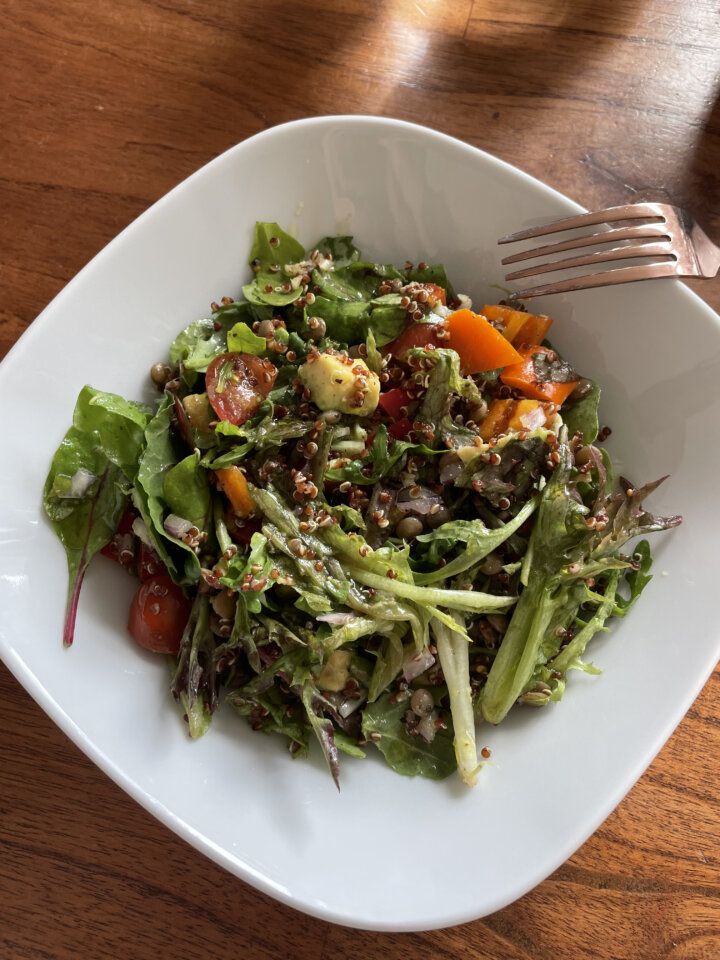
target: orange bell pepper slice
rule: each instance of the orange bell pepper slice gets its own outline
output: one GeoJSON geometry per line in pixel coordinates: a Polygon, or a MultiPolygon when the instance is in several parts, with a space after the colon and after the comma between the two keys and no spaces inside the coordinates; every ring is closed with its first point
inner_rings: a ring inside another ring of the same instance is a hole
{"type": "Polygon", "coordinates": [[[427,291],[429,297],[428,302],[433,306],[439,303],[446,306],[446,290],[436,284],[428,282],[420,285],[427,291]]]}
{"type": "Polygon", "coordinates": [[[250,492],[246,478],[241,469],[235,465],[215,471],[216,476],[235,513],[242,517],[247,517],[255,511],[257,506],[250,492]]]}
{"type": "Polygon", "coordinates": [[[555,405],[547,402],[530,399],[515,400],[511,399],[494,399],[490,405],[485,419],[480,423],[479,432],[481,439],[486,442],[493,437],[497,437],[510,431],[519,432],[536,428],[545,425],[555,412],[555,405]]]}
{"type": "Polygon", "coordinates": [[[520,311],[501,305],[485,305],[481,313],[489,320],[503,322],[503,336],[516,346],[541,344],[553,322],[551,318],[545,315],[535,315],[520,311]]]}
{"type": "Polygon", "coordinates": [[[522,358],[520,363],[514,364],[505,368],[500,375],[500,380],[508,386],[518,389],[527,396],[536,399],[549,401],[560,407],[573,391],[579,380],[570,382],[538,381],[535,372],[533,357],[540,353],[557,357],[556,352],[541,346],[523,346],[518,350],[522,358]]]}
{"type": "Polygon", "coordinates": [[[461,367],[464,374],[473,374],[517,364],[522,360],[521,356],[503,335],[483,316],[464,308],[450,315],[445,322],[448,338],[447,345],[459,354],[461,367]]]}

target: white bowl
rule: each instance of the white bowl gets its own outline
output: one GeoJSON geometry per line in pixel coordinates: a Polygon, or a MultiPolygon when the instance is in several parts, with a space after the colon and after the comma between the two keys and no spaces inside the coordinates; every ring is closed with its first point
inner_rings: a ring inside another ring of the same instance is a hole
{"type": "Polygon", "coordinates": [[[553,340],[581,371],[603,384],[602,416],[614,428],[610,449],[635,483],[672,474],[650,504],[656,513],[684,513],[684,526],[654,538],[655,578],[629,617],[595,640],[588,654],[605,672],[599,677],[573,675],[563,702],[540,711],[518,711],[498,728],[480,728],[479,743],[491,747],[495,765],[485,769],[474,791],[452,780],[439,783],[399,777],[377,760],[344,761],[339,795],[319,757],[292,762],[280,740],[257,735],[228,710],[222,710],[206,738],[193,744],[167,691],[166,665],[133,645],[124,628],[133,583],[113,565],[98,560],[85,580],[73,648],[60,644],[67,575],[63,551],[41,511],[41,489],[52,453],[69,423],[76,395],[85,382],[134,398],[146,395],[147,372],[182,326],[206,313],[211,300],[240,293],[254,220],[275,220],[310,244],[327,233],[352,232],[362,250],[377,261],[443,261],[455,285],[480,303],[498,299],[501,275],[496,237],[579,208],[526,175],[469,146],[418,126],[373,117],[327,117],[289,123],[242,142],[191,177],[134,222],[70,283],[29,329],[0,367],[0,406],[23,415],[4,418],[1,493],[5,519],[0,554],[0,656],[52,718],[106,773],[174,831],[236,875],[299,910],[340,923],[381,930],[419,930],[468,921],[502,907],[537,884],[577,849],[640,776],[696,696],[720,654],[717,593],[720,533],[716,494],[720,452],[715,437],[720,410],[720,322],[713,312],[675,280],[580,293],[535,304],[556,318],[553,340]]]}

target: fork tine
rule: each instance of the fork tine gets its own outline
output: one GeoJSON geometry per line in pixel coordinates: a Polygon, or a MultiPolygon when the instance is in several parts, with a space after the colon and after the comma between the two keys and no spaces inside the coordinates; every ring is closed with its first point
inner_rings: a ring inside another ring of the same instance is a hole
{"type": "Polygon", "coordinates": [[[558,220],[542,226],[538,226],[505,236],[498,240],[499,245],[537,237],[565,230],[624,220],[653,218],[666,219],[661,204],[647,203],[638,203],[619,206],[605,209],[558,220]]]}
{"type": "Polygon", "coordinates": [[[609,250],[599,251],[589,254],[538,264],[506,275],[506,281],[516,280],[540,274],[578,267],[589,266],[615,260],[653,257],[676,261],[677,257],[668,246],[660,243],[647,243],[613,248],[609,250]]]}
{"type": "Polygon", "coordinates": [[[543,284],[512,293],[513,299],[521,300],[538,296],[570,292],[586,289],[664,277],[673,277],[678,275],[678,266],[674,261],[641,266],[630,266],[611,270],[596,274],[543,284]]]}
{"type": "Polygon", "coordinates": [[[662,237],[670,239],[664,224],[646,224],[614,229],[554,243],[513,254],[502,259],[501,264],[505,265],[532,258],[539,257],[592,245],[604,244],[629,240],[656,239],[662,237]]]}

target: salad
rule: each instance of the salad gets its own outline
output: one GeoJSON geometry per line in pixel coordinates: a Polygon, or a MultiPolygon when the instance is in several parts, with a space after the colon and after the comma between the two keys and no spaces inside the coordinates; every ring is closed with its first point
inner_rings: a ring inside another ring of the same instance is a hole
{"type": "Polygon", "coordinates": [[[80,588],[89,562],[99,551],[140,578],[129,614],[128,630],[141,645],[170,658],[172,690],[193,738],[204,735],[221,700],[258,731],[284,735],[293,756],[305,755],[316,738],[337,784],[340,752],[359,758],[376,747],[395,772],[441,779],[456,771],[471,785],[490,752],[476,746],[476,723],[498,724],[516,704],[540,707],[561,699],[570,670],[599,671],[583,658],[588,641],[614,617],[624,617],[650,579],[650,546],[637,536],[675,526],[681,519],[653,517],[644,501],[662,480],[640,486],[614,474],[598,419],[599,386],[576,372],[547,339],[552,321],[511,300],[474,310],[468,298],[455,292],[442,266],[406,263],[401,268],[365,261],[350,237],[325,238],[308,250],[274,223],[257,223],[250,258],[251,275],[238,300],[227,297],[177,335],[165,359],[150,369],[159,398],[152,406],[85,386],[78,397],[71,426],[54,456],[44,490],[44,507],[66,551],[70,578],[63,642],[72,644],[80,588]]]}

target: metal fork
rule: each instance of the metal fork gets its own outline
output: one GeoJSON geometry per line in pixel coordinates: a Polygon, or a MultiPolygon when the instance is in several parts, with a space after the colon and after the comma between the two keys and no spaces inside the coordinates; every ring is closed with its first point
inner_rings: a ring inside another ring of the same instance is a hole
{"type": "Polygon", "coordinates": [[[651,262],[612,269],[530,287],[513,294],[514,298],[520,299],[660,277],[715,277],[720,269],[720,248],[713,243],[685,210],[668,204],[646,202],[619,206],[563,219],[505,236],[497,243],[506,244],[540,237],[558,232],[604,224],[624,224],[613,228],[523,251],[504,258],[503,265],[595,245],[620,244],[606,249],[566,258],[548,261],[507,274],[506,281],[512,281],[550,272],[579,267],[591,267],[613,261],[637,258],[651,258],[651,262]]]}

